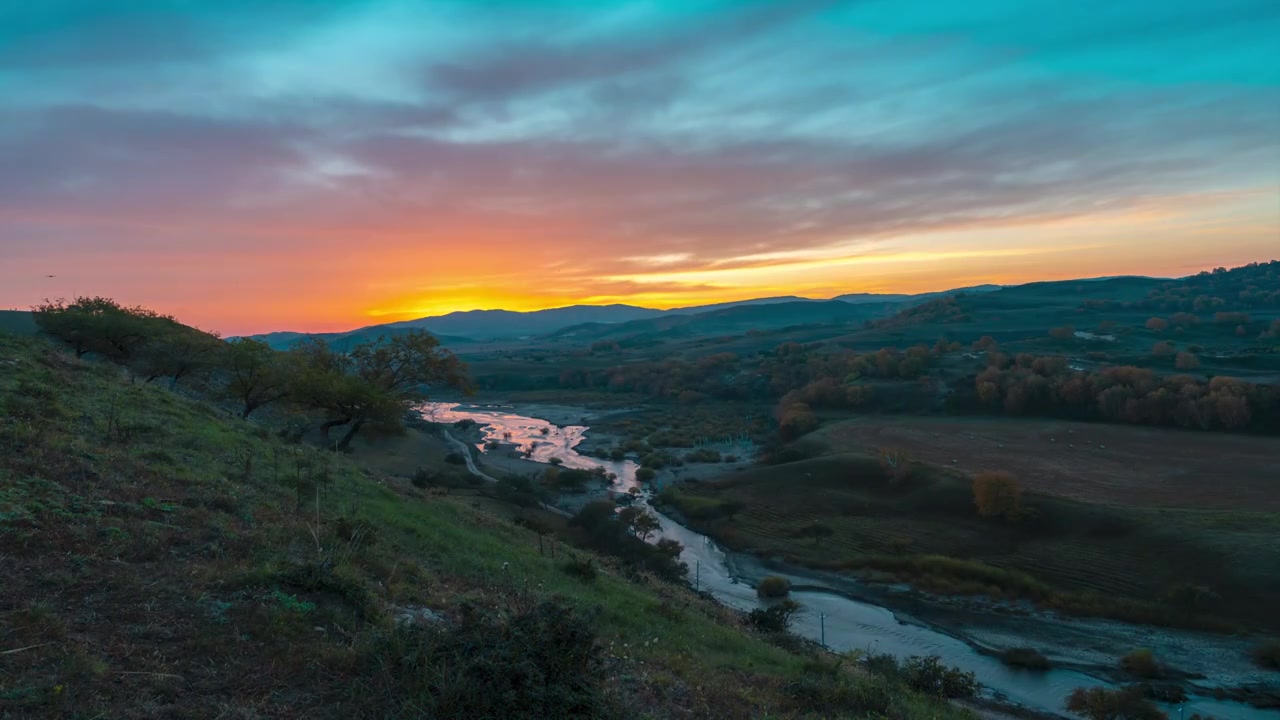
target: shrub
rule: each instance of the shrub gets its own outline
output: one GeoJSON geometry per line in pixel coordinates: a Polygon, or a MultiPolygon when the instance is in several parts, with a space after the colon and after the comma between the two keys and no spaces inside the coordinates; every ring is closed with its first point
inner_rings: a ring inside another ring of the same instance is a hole
{"type": "Polygon", "coordinates": [[[1047,657],[1035,649],[1026,647],[1010,648],[1001,653],[1000,658],[1005,665],[1012,667],[1034,670],[1047,670],[1051,668],[1051,664],[1047,657]]]}
{"type": "Polygon", "coordinates": [[[1021,489],[1013,475],[1007,472],[986,472],[975,476],[973,483],[973,493],[979,516],[986,518],[1002,517],[1007,520],[1016,519],[1021,509],[1021,489]]]}
{"type": "Polygon", "coordinates": [[[600,692],[600,656],[591,622],[559,603],[546,602],[510,615],[498,611],[466,607],[458,624],[400,625],[385,632],[368,648],[368,664],[383,676],[381,682],[369,684],[366,692],[377,693],[382,709],[369,715],[388,717],[414,716],[472,718],[547,717],[603,718],[612,716],[600,692]]]}
{"type": "Polygon", "coordinates": [[[902,677],[908,685],[919,692],[943,698],[965,698],[975,696],[980,686],[974,674],[944,665],[938,656],[919,657],[915,655],[902,664],[902,677]]]}
{"type": "Polygon", "coordinates": [[[438,474],[425,468],[418,468],[412,477],[411,482],[413,486],[420,489],[424,489],[429,486],[437,484],[439,479],[438,474]]]}
{"type": "Polygon", "coordinates": [[[1280,639],[1270,639],[1263,642],[1253,648],[1251,655],[1255,663],[1260,667],[1275,670],[1280,670],[1280,639]]]}
{"type": "Polygon", "coordinates": [[[751,611],[748,615],[747,620],[749,625],[763,632],[781,633],[788,631],[793,616],[800,610],[800,605],[792,600],[785,600],[766,608],[758,608],[751,611]]]}
{"type": "Polygon", "coordinates": [[[653,480],[656,476],[656,472],[654,469],[647,467],[642,467],[636,470],[636,479],[641,482],[647,482],[653,480]]]}
{"type": "Polygon", "coordinates": [[[316,607],[315,603],[298,599],[296,596],[286,593],[280,590],[276,590],[272,592],[271,597],[280,608],[288,612],[300,614],[308,614],[315,611],[316,607]]]}
{"type": "Polygon", "coordinates": [[[806,673],[799,679],[787,685],[786,690],[797,712],[815,714],[821,717],[831,717],[836,712],[842,717],[889,717],[894,705],[894,695],[887,684],[864,677],[844,677],[836,673],[806,673]]]}
{"type": "Polygon", "coordinates": [[[756,589],[757,595],[762,598],[783,598],[789,595],[790,589],[790,583],[784,578],[776,576],[769,576],[762,579],[756,589]]]}
{"type": "Polygon", "coordinates": [[[780,436],[785,440],[793,440],[817,428],[818,424],[817,418],[812,412],[807,404],[801,403],[796,403],[781,409],[778,419],[780,436]]]}
{"type": "Polygon", "coordinates": [[[886,478],[891,482],[901,482],[909,477],[911,469],[911,459],[907,450],[884,448],[879,451],[878,457],[881,468],[886,478]]]}
{"type": "Polygon", "coordinates": [[[876,675],[887,678],[894,679],[898,678],[901,672],[901,667],[896,656],[886,653],[873,653],[866,656],[863,662],[866,669],[870,672],[876,675]]]}
{"type": "Polygon", "coordinates": [[[1137,677],[1146,678],[1154,678],[1161,677],[1164,673],[1163,668],[1155,659],[1151,650],[1146,648],[1138,648],[1121,658],[1119,665],[1122,670],[1137,677]]]}
{"type": "Polygon", "coordinates": [[[573,558],[566,562],[562,567],[563,571],[570,575],[587,582],[593,582],[597,576],[598,571],[593,559],[589,558],[573,558]]]}
{"type": "Polygon", "coordinates": [[[694,451],[685,455],[684,458],[685,462],[713,463],[717,463],[721,462],[721,456],[719,452],[711,449],[703,448],[694,451]]]}
{"type": "Polygon", "coordinates": [[[455,451],[447,453],[444,459],[447,463],[458,465],[464,465],[466,462],[466,458],[462,453],[455,451]]]}
{"type": "Polygon", "coordinates": [[[1099,687],[1075,689],[1066,701],[1066,709],[1091,720],[1166,720],[1167,716],[1143,696],[1142,688],[1126,688],[1114,690],[1099,687]]]}

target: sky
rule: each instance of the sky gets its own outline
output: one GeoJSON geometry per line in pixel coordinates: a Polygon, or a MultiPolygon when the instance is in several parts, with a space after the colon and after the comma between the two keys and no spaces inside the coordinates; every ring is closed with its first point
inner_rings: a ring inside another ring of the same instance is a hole
{"type": "Polygon", "coordinates": [[[1275,0],[1051,0],[702,2],[312,0],[0,0],[0,308],[25,308],[46,298],[101,295],[167,312],[201,328],[235,334],[276,330],[326,331],[475,308],[535,309],[581,303],[669,307],[781,294],[825,297],[848,292],[915,292],[978,284],[1125,274],[1172,276],[1280,257],[1280,6],[1275,0]]]}

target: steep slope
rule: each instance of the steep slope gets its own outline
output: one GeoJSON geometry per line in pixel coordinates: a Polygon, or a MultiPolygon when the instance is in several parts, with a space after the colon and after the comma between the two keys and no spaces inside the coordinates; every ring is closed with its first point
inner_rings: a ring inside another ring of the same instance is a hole
{"type": "Polygon", "coordinates": [[[960,718],[969,715],[848,665],[841,667],[792,641],[785,650],[745,631],[738,617],[680,587],[641,577],[627,581],[609,560],[572,549],[553,538],[545,555],[536,534],[509,521],[514,510],[473,491],[452,499],[424,494],[402,478],[377,474],[348,457],[281,440],[268,426],[236,420],[215,404],[152,385],[131,384],[115,366],[77,360],[41,339],[0,335],[0,603],[0,717],[293,717],[800,718],[839,717],[960,718]],[[571,557],[598,569],[590,578],[561,569],[571,557]]]}

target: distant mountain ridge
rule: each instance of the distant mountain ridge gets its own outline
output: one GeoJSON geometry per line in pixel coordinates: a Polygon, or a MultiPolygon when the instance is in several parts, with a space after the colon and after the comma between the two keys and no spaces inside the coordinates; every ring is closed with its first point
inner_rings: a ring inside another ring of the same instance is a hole
{"type": "Polygon", "coordinates": [[[984,292],[1001,289],[996,284],[937,292],[917,294],[886,294],[866,293],[848,294],[829,299],[777,296],[663,310],[624,304],[598,305],[577,305],[526,312],[495,309],[465,311],[370,326],[344,332],[324,333],[275,332],[251,336],[279,349],[285,349],[308,337],[317,337],[333,344],[353,344],[414,329],[425,330],[437,336],[445,346],[488,340],[513,340],[538,336],[577,337],[614,335],[607,329],[611,326],[639,332],[659,332],[663,329],[684,328],[683,332],[738,332],[751,329],[750,323],[761,323],[761,329],[825,322],[845,322],[883,316],[888,308],[963,292],[984,292]],[[858,311],[849,311],[849,306],[868,306],[858,311]],[[688,321],[690,317],[705,318],[699,321],[688,321]],[[578,328],[578,332],[565,332],[571,328],[578,328]]]}
{"type": "Polygon", "coordinates": [[[527,312],[500,310],[478,310],[454,312],[444,315],[390,323],[379,327],[424,329],[436,334],[461,335],[478,339],[533,336],[547,333],[569,325],[593,322],[623,322],[660,316],[665,311],[623,304],[605,305],[578,305],[527,312]]]}

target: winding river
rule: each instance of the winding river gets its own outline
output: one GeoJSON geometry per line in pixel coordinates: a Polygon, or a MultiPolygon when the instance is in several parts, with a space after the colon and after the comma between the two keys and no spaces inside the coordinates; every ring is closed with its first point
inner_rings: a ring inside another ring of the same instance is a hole
{"type": "MultiPolygon", "coordinates": [[[[1064,699],[1075,688],[1085,686],[1111,686],[1105,679],[1067,668],[1036,672],[1011,669],[992,656],[982,654],[962,640],[917,623],[904,621],[885,607],[818,590],[794,590],[791,597],[803,605],[791,628],[798,635],[824,643],[835,651],[866,650],[904,657],[915,655],[938,655],[945,663],[974,673],[989,692],[1006,701],[1061,716],[1064,699]]],[[[509,407],[459,405],[455,403],[427,403],[420,408],[426,420],[450,424],[467,418],[483,425],[484,439],[516,444],[532,460],[545,463],[557,457],[564,467],[583,469],[602,467],[617,477],[615,489],[621,493],[634,486],[646,490],[635,478],[638,465],[631,460],[611,461],[584,456],[573,449],[583,440],[588,428],[581,425],[558,426],[546,420],[522,415],[509,407]]],[[[684,548],[681,558],[690,567],[690,584],[715,596],[721,603],[746,611],[761,606],[753,587],[737,580],[730,569],[725,553],[710,539],[651,509],[661,522],[661,536],[680,542],[684,548]]],[[[1196,713],[1231,720],[1276,720],[1280,713],[1253,708],[1247,705],[1195,696],[1181,706],[1166,706],[1171,718],[1190,717],[1196,713]]],[[[794,585],[825,586],[823,580],[787,574],[794,585]]],[[[502,460],[495,458],[490,467],[503,470],[502,460]]]]}

